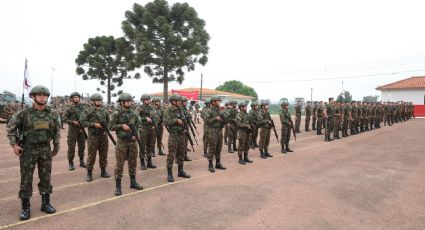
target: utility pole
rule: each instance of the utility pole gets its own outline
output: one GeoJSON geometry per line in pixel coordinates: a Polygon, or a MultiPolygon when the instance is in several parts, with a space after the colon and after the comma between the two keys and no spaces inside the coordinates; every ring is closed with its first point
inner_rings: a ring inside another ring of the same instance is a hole
{"type": "Polygon", "coordinates": [[[201,82],[200,91],[199,100],[202,100],[202,96],[203,82],[203,73],[201,73],[201,82]]]}

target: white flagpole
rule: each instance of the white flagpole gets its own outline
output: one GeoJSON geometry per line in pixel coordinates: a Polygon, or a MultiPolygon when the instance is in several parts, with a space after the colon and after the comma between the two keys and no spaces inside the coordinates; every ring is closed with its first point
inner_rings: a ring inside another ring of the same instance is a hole
{"type": "Polygon", "coordinates": [[[26,80],[27,68],[27,59],[25,59],[24,77],[22,85],[23,90],[22,88],[21,108],[23,109],[24,107],[24,92],[26,84],[26,80]]]}

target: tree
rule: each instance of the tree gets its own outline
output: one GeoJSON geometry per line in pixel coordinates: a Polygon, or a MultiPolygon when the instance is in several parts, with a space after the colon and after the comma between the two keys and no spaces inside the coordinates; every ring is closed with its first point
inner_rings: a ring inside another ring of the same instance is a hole
{"type": "MultiPolygon", "coordinates": [[[[106,87],[105,91],[98,88],[96,90],[107,94],[107,103],[111,104],[111,96],[114,97],[122,93],[122,89],[116,93],[112,93],[115,89],[123,84],[123,79],[128,78],[132,78],[128,73],[129,71],[134,70],[135,67],[131,60],[133,60],[133,48],[123,37],[115,39],[113,36],[100,36],[88,39],[87,43],[83,45],[84,49],[80,51],[78,56],[75,61],[77,65],[76,72],[77,74],[82,76],[83,80],[89,80],[96,79],[100,81],[101,86],[106,87]]],[[[135,73],[134,78],[140,78],[140,74],[135,73]]]]}
{"type": "Polygon", "coordinates": [[[207,61],[209,35],[205,29],[205,21],[199,18],[195,9],[191,7],[186,3],[174,3],[171,8],[166,0],[156,0],[144,6],[134,3],[132,11],[126,11],[125,16],[126,20],[122,21],[122,28],[125,35],[130,41],[135,48],[136,52],[135,60],[138,67],[144,65],[144,72],[153,78],[153,83],[162,83],[164,92],[164,100],[168,100],[168,86],[169,82],[176,81],[181,84],[184,80],[184,68],[188,71],[193,71],[197,63],[205,65],[207,61]]]}
{"type": "Polygon", "coordinates": [[[338,96],[336,101],[341,102],[351,102],[352,100],[352,96],[349,91],[344,91],[342,92],[338,95],[338,96]]]}
{"type": "Polygon", "coordinates": [[[379,98],[379,96],[377,95],[372,95],[368,96],[364,96],[363,99],[364,102],[377,102],[379,98]]]}
{"type": "Polygon", "coordinates": [[[240,81],[234,80],[231,81],[227,81],[225,82],[221,85],[216,88],[216,90],[234,93],[240,94],[242,95],[254,97],[255,100],[259,99],[257,94],[253,88],[245,85],[240,81]]]}

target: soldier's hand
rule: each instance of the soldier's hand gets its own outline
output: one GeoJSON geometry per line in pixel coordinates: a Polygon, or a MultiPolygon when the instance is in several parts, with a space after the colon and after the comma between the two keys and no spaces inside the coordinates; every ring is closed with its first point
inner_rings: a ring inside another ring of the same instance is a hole
{"type": "Polygon", "coordinates": [[[148,123],[152,123],[152,119],[148,117],[146,117],[146,119],[148,123]]]}
{"type": "Polygon", "coordinates": [[[71,122],[76,126],[80,126],[79,123],[80,122],[74,121],[71,122]]]}
{"type": "Polygon", "coordinates": [[[218,115],[215,119],[218,121],[222,121],[221,117],[219,116],[218,115]]]}
{"type": "Polygon", "coordinates": [[[130,127],[126,124],[122,124],[122,129],[125,131],[130,132],[131,131],[130,127]]]}
{"type": "Polygon", "coordinates": [[[100,123],[95,123],[95,128],[99,129],[103,128],[102,127],[100,123]]]}
{"type": "Polygon", "coordinates": [[[179,125],[183,125],[183,121],[181,119],[177,119],[177,124],[179,125]]]}
{"type": "Polygon", "coordinates": [[[22,153],[23,149],[19,146],[15,144],[15,145],[12,146],[13,150],[14,150],[14,154],[18,156],[20,156],[22,153]]]}
{"type": "Polygon", "coordinates": [[[136,137],[134,136],[132,136],[132,141],[136,140],[136,137]]]}

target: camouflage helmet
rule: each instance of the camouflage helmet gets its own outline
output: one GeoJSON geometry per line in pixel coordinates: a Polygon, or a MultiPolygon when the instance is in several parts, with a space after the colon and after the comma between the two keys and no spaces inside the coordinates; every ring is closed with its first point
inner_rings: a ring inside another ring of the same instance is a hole
{"type": "Polygon", "coordinates": [[[47,87],[42,86],[40,85],[36,85],[38,86],[34,86],[31,90],[29,94],[30,96],[36,94],[44,94],[48,96],[50,96],[50,92],[47,87]]]}
{"type": "Polygon", "coordinates": [[[95,93],[91,95],[90,98],[91,101],[103,101],[103,99],[102,95],[98,93],[95,93]]]}
{"type": "Polygon", "coordinates": [[[221,101],[221,98],[218,96],[212,96],[210,100],[212,101],[210,102],[217,101],[221,101]]]}
{"type": "Polygon", "coordinates": [[[181,96],[181,101],[183,102],[187,102],[188,100],[188,98],[184,96],[181,96]]]}
{"type": "Polygon", "coordinates": [[[181,96],[174,94],[172,94],[169,98],[170,101],[181,101],[181,96]]]}
{"type": "Polygon", "coordinates": [[[258,102],[254,101],[255,102],[251,102],[251,107],[256,106],[258,106],[258,102]]]}
{"type": "Polygon", "coordinates": [[[117,102],[124,101],[133,101],[133,98],[131,94],[127,93],[122,93],[119,97],[117,101],[117,102]]]}
{"type": "Polygon", "coordinates": [[[141,97],[140,101],[141,99],[141,101],[146,100],[151,100],[151,96],[147,94],[143,94],[141,97]]]}
{"type": "Polygon", "coordinates": [[[211,103],[210,100],[211,99],[206,99],[204,103],[207,105],[211,103]]]}
{"type": "Polygon", "coordinates": [[[238,105],[238,107],[242,107],[247,106],[247,103],[243,101],[244,102],[240,102],[238,105]]]}
{"type": "Polygon", "coordinates": [[[288,102],[284,101],[279,104],[282,106],[287,106],[290,104],[288,102]]]}
{"type": "Polygon", "coordinates": [[[74,93],[71,93],[70,98],[73,98],[71,97],[77,96],[81,98],[81,97],[80,93],[76,92],[72,92],[74,93]]]}
{"type": "Polygon", "coordinates": [[[268,101],[266,100],[262,100],[260,104],[262,106],[269,105],[268,101]]]}
{"type": "Polygon", "coordinates": [[[158,97],[153,97],[152,100],[152,102],[160,102],[160,98],[158,97]]]}
{"type": "Polygon", "coordinates": [[[237,105],[238,104],[236,100],[231,100],[230,99],[229,104],[233,105],[237,105]]]}

